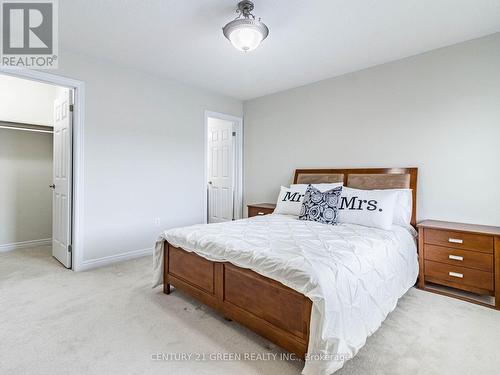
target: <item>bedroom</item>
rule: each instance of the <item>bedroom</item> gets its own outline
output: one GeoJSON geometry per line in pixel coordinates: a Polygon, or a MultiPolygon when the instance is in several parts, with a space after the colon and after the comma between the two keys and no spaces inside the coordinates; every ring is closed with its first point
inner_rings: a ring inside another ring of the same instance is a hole
{"type": "MultiPolygon", "coordinates": [[[[237,1],[217,1],[120,2],[59,1],[59,68],[34,70],[2,68],[1,73],[44,81],[71,79],[85,99],[75,103],[75,111],[81,110],[82,137],[74,144],[75,168],[81,171],[75,177],[73,269],[48,275],[43,262],[34,273],[22,278],[6,266],[17,251],[0,253],[2,323],[1,373],[55,373],[72,367],[72,373],[301,373],[306,363],[301,360],[220,360],[234,355],[281,354],[294,353],[234,317],[229,321],[204,301],[174,287],[167,296],[160,287],[151,290],[153,245],[164,230],[204,223],[207,217],[206,136],[205,120],[207,111],[243,119],[241,216],[264,216],[277,201],[281,186],[293,185],[296,170],[329,169],[417,168],[415,223],[431,220],[500,227],[498,202],[500,113],[500,8],[496,1],[393,2],[255,1],[254,15],[267,25],[269,34],[255,50],[245,53],[237,50],[220,29],[236,17],[237,1]],[[191,360],[166,360],[177,356],[191,360]]],[[[500,314],[493,308],[407,286],[408,290],[357,354],[335,373],[496,373],[499,363],[494,349],[500,339],[500,314]]],[[[481,263],[477,269],[489,285],[474,292],[453,288],[456,297],[472,296],[489,305],[498,287],[495,229],[473,227],[473,237],[487,242],[473,245],[451,243],[457,258],[467,251],[481,263]]],[[[274,288],[264,295],[254,294],[272,307],[274,288]]],[[[425,243],[420,247],[431,254],[437,244],[425,243]]],[[[304,300],[293,292],[286,301],[304,300]]],[[[234,297],[249,295],[231,289],[234,297]]],[[[469,242],[451,235],[447,239],[469,242]]]]}

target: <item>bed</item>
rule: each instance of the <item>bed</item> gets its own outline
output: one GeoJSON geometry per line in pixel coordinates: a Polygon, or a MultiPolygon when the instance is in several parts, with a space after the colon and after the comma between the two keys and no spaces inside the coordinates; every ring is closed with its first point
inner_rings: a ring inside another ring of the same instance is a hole
{"type": "MultiPolygon", "coordinates": [[[[154,286],[163,283],[164,293],[170,294],[172,285],[218,311],[225,317],[240,323],[306,361],[303,374],[324,374],[336,371],[364,345],[366,338],[376,331],[389,312],[395,308],[397,301],[416,281],[418,273],[418,259],[413,228],[395,227],[390,231],[348,224],[334,226],[299,220],[290,216],[274,214],[230,222],[172,229],[163,233],[156,244],[154,262],[154,286]]],[[[416,198],[417,168],[383,168],[379,169],[301,169],[295,171],[294,183],[306,183],[343,182],[345,186],[364,189],[412,188],[412,225],[416,225],[416,198]]]]}

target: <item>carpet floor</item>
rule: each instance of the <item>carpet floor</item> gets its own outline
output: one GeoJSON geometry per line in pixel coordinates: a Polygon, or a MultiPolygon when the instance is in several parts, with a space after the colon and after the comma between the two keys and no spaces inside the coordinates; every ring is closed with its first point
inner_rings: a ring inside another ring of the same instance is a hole
{"type": "MultiPolygon", "coordinates": [[[[214,312],[180,292],[174,291],[169,297],[163,294],[161,288],[151,289],[152,258],[147,257],[89,271],[76,273],[65,269],[51,257],[49,247],[18,250],[0,254],[0,374],[72,375],[131,374],[299,374],[303,366],[302,361],[264,360],[285,352],[236,323],[226,321],[214,312]],[[261,360],[233,360],[234,353],[260,355],[261,360]]],[[[356,374],[500,374],[500,312],[413,288],[399,301],[398,306],[355,358],[347,363],[337,375],[356,374]]]]}

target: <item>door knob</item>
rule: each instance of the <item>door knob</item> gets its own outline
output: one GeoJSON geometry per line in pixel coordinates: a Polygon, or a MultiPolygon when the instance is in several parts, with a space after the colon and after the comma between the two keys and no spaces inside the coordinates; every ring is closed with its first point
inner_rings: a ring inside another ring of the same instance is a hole
{"type": "Polygon", "coordinates": [[[55,189],[55,184],[52,184],[48,186],[50,187],[48,188],[55,189]]]}
{"type": "Polygon", "coordinates": [[[212,181],[208,181],[208,184],[211,185],[212,185],[212,181]]]}

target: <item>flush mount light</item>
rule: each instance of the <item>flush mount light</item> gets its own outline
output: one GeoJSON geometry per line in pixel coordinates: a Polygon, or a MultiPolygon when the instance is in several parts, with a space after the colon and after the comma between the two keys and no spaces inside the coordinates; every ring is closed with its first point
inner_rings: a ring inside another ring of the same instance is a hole
{"type": "Polygon", "coordinates": [[[258,19],[251,13],[254,8],[253,2],[246,0],[239,2],[236,12],[238,15],[235,19],[227,24],[223,28],[223,34],[232,44],[236,49],[246,52],[253,50],[258,47],[261,42],[268,36],[269,30],[267,26],[258,19]]]}

